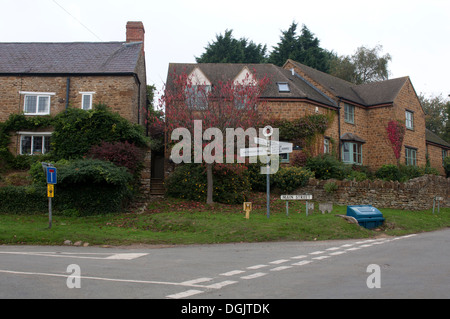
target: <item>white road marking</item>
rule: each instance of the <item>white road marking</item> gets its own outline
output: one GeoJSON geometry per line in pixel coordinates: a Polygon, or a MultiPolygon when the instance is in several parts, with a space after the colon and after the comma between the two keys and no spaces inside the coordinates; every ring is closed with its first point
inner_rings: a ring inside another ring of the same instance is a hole
{"type": "Polygon", "coordinates": [[[299,256],[291,257],[291,259],[302,259],[307,257],[307,255],[301,255],[299,256]]]}
{"type": "Polygon", "coordinates": [[[313,262],[314,261],[306,260],[304,261],[302,261],[292,264],[294,266],[301,266],[309,264],[313,262]]]}
{"type": "Polygon", "coordinates": [[[282,259],[280,260],[275,260],[277,261],[268,262],[271,264],[279,264],[284,263],[289,261],[290,260],[282,259]]]}
{"type": "Polygon", "coordinates": [[[332,247],[325,250],[329,251],[334,251],[340,249],[340,247],[332,247]]]}
{"type": "Polygon", "coordinates": [[[241,277],[239,278],[247,280],[252,279],[258,278],[264,276],[268,274],[266,273],[257,273],[250,275],[241,277]]]}
{"type": "Polygon", "coordinates": [[[217,283],[210,285],[204,287],[206,288],[215,289],[219,289],[228,285],[230,285],[238,282],[236,281],[225,281],[217,283]]]}
{"type": "Polygon", "coordinates": [[[268,266],[266,265],[257,265],[248,267],[246,268],[250,270],[255,270],[260,269],[268,266]]]}
{"type": "Polygon", "coordinates": [[[238,270],[233,270],[235,271],[230,271],[225,273],[219,274],[222,276],[231,276],[243,273],[246,271],[238,270]]]}
{"type": "Polygon", "coordinates": [[[105,259],[112,260],[131,260],[144,256],[149,255],[145,253],[123,253],[121,254],[115,254],[111,256],[105,258],[105,259]]]}
{"type": "Polygon", "coordinates": [[[81,253],[59,252],[0,252],[0,254],[9,254],[16,255],[35,256],[45,257],[66,258],[88,259],[101,260],[132,260],[144,256],[148,255],[148,253],[125,253],[121,254],[101,253],[81,253]]]}
{"type": "Polygon", "coordinates": [[[166,298],[175,299],[179,299],[184,298],[198,294],[203,293],[203,291],[197,290],[189,290],[187,291],[171,295],[166,296],[166,298]]]}
{"type": "Polygon", "coordinates": [[[182,282],[181,285],[187,285],[185,286],[195,285],[199,283],[205,282],[213,280],[213,278],[197,278],[199,279],[195,279],[187,281],[182,282]]]}
{"type": "Polygon", "coordinates": [[[279,271],[287,269],[292,268],[292,266],[281,266],[279,267],[275,267],[277,268],[270,269],[270,271],[279,271]]]}
{"type": "Polygon", "coordinates": [[[314,257],[311,259],[317,260],[321,260],[325,259],[330,258],[330,256],[324,255],[325,256],[314,257]]]}
{"type": "Polygon", "coordinates": [[[316,255],[324,253],[324,251],[317,251],[310,253],[310,255],[316,255]]]}
{"type": "Polygon", "coordinates": [[[330,253],[330,255],[335,256],[347,253],[344,251],[337,251],[335,252],[330,253]]]}

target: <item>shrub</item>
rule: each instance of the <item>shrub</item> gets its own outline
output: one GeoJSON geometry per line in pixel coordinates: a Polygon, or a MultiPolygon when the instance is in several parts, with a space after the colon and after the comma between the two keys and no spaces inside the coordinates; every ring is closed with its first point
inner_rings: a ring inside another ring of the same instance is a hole
{"type": "MultiPolygon", "coordinates": [[[[261,174],[261,167],[266,166],[266,164],[261,163],[258,158],[258,163],[247,164],[248,170],[248,177],[250,185],[250,186],[253,191],[262,192],[266,191],[267,185],[267,178],[266,174],[261,174]]],[[[274,184],[274,182],[273,178],[270,178],[270,182],[271,188],[274,184]]]]}
{"type": "Polygon", "coordinates": [[[277,173],[272,176],[274,181],[275,187],[279,189],[283,192],[288,194],[297,189],[304,186],[308,183],[309,179],[314,177],[314,173],[313,173],[307,169],[300,167],[281,167],[277,173]]]}
{"type": "Polygon", "coordinates": [[[88,153],[87,156],[94,159],[98,159],[111,162],[118,166],[127,168],[129,172],[133,175],[140,171],[142,167],[143,157],[143,151],[132,143],[124,142],[107,142],[103,141],[99,146],[93,146],[88,153]]]}
{"type": "Polygon", "coordinates": [[[24,186],[8,186],[4,187],[0,187],[0,213],[11,214],[33,214],[42,213],[48,210],[47,192],[46,187],[24,186]]]}
{"type": "Polygon", "coordinates": [[[402,180],[402,174],[398,166],[393,164],[388,164],[384,165],[376,171],[375,176],[380,179],[384,180],[393,181],[398,181],[402,180]]]}
{"type": "MultiPolygon", "coordinates": [[[[216,164],[213,169],[213,198],[214,202],[229,204],[240,204],[245,201],[251,188],[246,167],[242,165],[235,164],[225,165],[216,164]]],[[[173,172],[166,181],[166,189],[169,196],[198,201],[206,201],[207,189],[206,167],[201,164],[183,164],[177,166],[173,172]]]]}
{"type": "Polygon", "coordinates": [[[334,182],[329,182],[324,185],[324,190],[328,193],[330,194],[336,191],[337,191],[338,187],[336,183],[334,182]]]}
{"type": "Polygon", "coordinates": [[[307,164],[307,160],[308,158],[306,154],[302,151],[298,152],[297,152],[293,155],[292,162],[292,166],[303,167],[307,164]]]}
{"type": "Polygon", "coordinates": [[[145,146],[147,141],[142,127],[136,124],[132,124],[118,114],[113,112],[105,105],[94,105],[94,110],[85,111],[80,109],[70,108],[65,112],[58,114],[54,120],[54,132],[52,135],[52,145],[55,156],[59,159],[63,158],[72,159],[80,158],[84,155],[95,145],[99,145],[102,141],[113,142],[123,142],[127,141],[140,147],[145,146]]]}
{"type": "MultiPolygon", "coordinates": [[[[55,188],[55,194],[54,201],[55,211],[77,211],[80,216],[96,215],[120,212],[131,197],[132,191],[130,184],[132,180],[132,175],[128,172],[126,168],[117,166],[112,163],[94,159],[82,159],[73,161],[61,160],[53,164],[58,168],[58,183],[55,188]]],[[[30,170],[30,174],[33,180],[33,185],[37,188],[45,188],[46,182],[45,174],[40,163],[35,163],[30,170]]]]}
{"type": "Polygon", "coordinates": [[[330,155],[326,154],[324,155],[320,155],[312,158],[308,158],[306,166],[310,171],[314,172],[317,179],[327,180],[328,179],[342,179],[346,177],[349,173],[351,169],[350,167],[342,163],[337,159],[330,155]]]}
{"type": "Polygon", "coordinates": [[[446,173],[446,177],[450,177],[450,156],[447,156],[444,160],[444,169],[446,173]]]}

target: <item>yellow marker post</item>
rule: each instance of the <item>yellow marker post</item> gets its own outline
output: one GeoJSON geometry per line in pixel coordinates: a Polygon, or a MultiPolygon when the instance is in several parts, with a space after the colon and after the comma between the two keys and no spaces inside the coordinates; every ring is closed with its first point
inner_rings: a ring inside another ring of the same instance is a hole
{"type": "Polygon", "coordinates": [[[48,184],[47,191],[48,195],[49,207],[49,229],[51,229],[52,225],[52,199],[54,196],[54,184],[48,184]]]}
{"type": "Polygon", "coordinates": [[[249,219],[251,210],[252,210],[252,203],[250,202],[244,202],[243,205],[243,209],[246,213],[245,219],[249,219]]]}

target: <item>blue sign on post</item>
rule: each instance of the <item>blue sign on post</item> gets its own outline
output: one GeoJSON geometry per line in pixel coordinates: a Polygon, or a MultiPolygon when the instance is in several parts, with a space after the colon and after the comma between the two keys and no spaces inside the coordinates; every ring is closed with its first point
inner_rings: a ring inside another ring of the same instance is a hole
{"type": "Polygon", "coordinates": [[[54,167],[47,167],[47,184],[57,184],[57,169],[54,167]]]}

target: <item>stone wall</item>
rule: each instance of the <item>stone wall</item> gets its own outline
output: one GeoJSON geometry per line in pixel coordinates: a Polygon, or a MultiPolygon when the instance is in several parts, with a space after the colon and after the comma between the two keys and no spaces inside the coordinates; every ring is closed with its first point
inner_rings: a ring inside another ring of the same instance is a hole
{"type": "Polygon", "coordinates": [[[444,201],[440,202],[440,207],[450,207],[450,178],[432,175],[426,175],[403,183],[377,180],[373,181],[361,181],[363,182],[331,180],[326,181],[311,179],[308,186],[298,189],[294,194],[313,194],[313,201],[328,202],[332,202],[338,205],[371,205],[378,208],[390,208],[410,210],[423,210],[433,208],[433,200],[435,196],[443,197],[444,201]],[[335,182],[338,188],[335,192],[327,193],[324,188],[324,185],[330,182],[335,182]]]}

